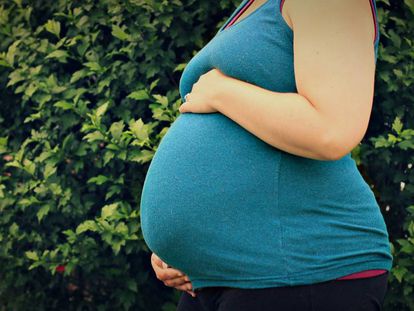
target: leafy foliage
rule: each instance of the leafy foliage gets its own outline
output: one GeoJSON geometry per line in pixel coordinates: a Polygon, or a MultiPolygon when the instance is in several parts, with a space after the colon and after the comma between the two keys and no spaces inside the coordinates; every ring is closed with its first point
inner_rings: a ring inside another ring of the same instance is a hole
{"type": "MultiPolygon", "coordinates": [[[[60,0],[52,1],[0,0],[0,171],[0,308],[8,310],[174,310],[180,292],[163,285],[152,272],[149,250],[143,240],[139,224],[139,200],[146,171],[161,139],[177,116],[180,102],[178,87],[180,73],[194,53],[204,46],[239,1],[204,1],[86,0],[81,2],[60,0]]],[[[381,206],[390,232],[396,264],[392,271],[389,294],[386,301],[388,310],[413,310],[414,259],[414,175],[412,169],[414,140],[413,80],[413,52],[414,6],[412,0],[398,1],[377,0],[381,31],[375,103],[369,129],[363,143],[352,152],[365,178],[371,184],[381,206]]]]}

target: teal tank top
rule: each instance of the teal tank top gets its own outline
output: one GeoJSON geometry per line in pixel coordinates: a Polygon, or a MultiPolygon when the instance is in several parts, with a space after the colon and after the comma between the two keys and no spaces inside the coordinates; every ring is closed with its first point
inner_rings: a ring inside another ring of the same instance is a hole
{"type": "MultiPolygon", "coordinates": [[[[371,269],[391,270],[393,260],[385,221],[372,191],[361,175],[350,153],[338,160],[324,161],[302,157],[285,152],[266,143],[221,113],[200,114],[184,112],[173,122],[161,141],[148,169],[142,190],[140,205],[141,227],[144,239],[150,249],[169,265],[184,272],[189,277],[194,289],[211,286],[225,286],[241,288],[258,288],[312,284],[371,269]]],[[[249,0],[243,0],[215,35],[188,63],[181,76],[179,88],[182,101],[201,75],[216,67],[227,75],[278,92],[296,92],[293,58],[293,32],[281,15],[282,0],[268,0],[254,11],[230,27],[226,27],[245,7],[249,0]]],[[[374,44],[376,60],[379,36],[375,2],[371,3],[376,30],[374,44]]]]}

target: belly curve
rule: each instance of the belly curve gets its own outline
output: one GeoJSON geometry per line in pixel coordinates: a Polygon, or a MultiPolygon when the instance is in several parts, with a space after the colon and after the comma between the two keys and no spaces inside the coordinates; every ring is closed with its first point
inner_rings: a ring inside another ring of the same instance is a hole
{"type": "MultiPolygon", "coordinates": [[[[281,247],[280,228],[277,205],[277,183],[279,172],[279,164],[282,151],[264,142],[221,113],[205,114],[186,113],[179,116],[162,139],[148,169],[142,192],[140,210],[142,232],[148,247],[170,265],[193,276],[205,276],[206,270],[212,278],[216,270],[217,278],[222,272],[244,275],[249,272],[244,268],[253,263],[257,255],[259,240],[262,248],[264,242],[269,250],[281,247]],[[235,252],[243,254],[243,261],[233,257],[235,252]],[[240,236],[235,233],[243,231],[243,244],[239,241],[240,236]],[[275,228],[270,232],[266,232],[263,228],[275,228]],[[253,258],[251,263],[246,263],[246,258],[253,258]],[[216,267],[225,261],[227,266],[216,267]]],[[[274,266],[274,258],[269,258],[268,267],[274,266]]],[[[284,273],[281,263],[280,275],[284,273]]]]}
{"type": "Polygon", "coordinates": [[[321,273],[351,264],[360,264],[372,259],[391,262],[386,226],[372,192],[360,175],[353,160],[349,155],[337,161],[319,161],[300,157],[286,153],[264,142],[222,114],[187,114],[182,115],[173,123],[161,142],[148,170],[141,195],[141,227],[144,238],[149,248],[168,264],[188,275],[192,281],[219,284],[225,276],[227,282],[277,278],[282,282],[289,280],[293,284],[309,271],[321,273]]]}

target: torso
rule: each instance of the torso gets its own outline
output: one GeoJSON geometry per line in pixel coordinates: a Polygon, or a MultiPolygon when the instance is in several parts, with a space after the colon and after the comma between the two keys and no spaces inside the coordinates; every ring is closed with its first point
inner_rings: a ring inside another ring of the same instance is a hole
{"type": "MultiPolygon", "coordinates": [[[[195,289],[206,286],[261,287],[307,284],[330,280],[364,270],[375,269],[390,269],[392,260],[386,227],[373,193],[360,174],[350,154],[337,161],[318,161],[289,154],[264,142],[221,113],[202,114],[184,113],[175,120],[163,138],[148,170],[141,196],[141,226],[145,241],[151,250],[167,263],[188,275],[195,289]]],[[[181,77],[179,89],[182,101],[200,76],[213,68],[217,68],[227,75],[278,92],[297,92],[294,73],[293,50],[293,32],[287,14],[279,11],[281,0],[259,1],[243,13],[243,17],[228,28],[222,28],[188,63],[181,77]]]]}

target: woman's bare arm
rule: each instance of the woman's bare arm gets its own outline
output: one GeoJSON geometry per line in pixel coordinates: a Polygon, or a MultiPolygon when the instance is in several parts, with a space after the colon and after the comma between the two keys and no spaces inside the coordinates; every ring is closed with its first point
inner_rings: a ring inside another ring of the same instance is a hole
{"type": "Polygon", "coordinates": [[[283,93],[275,92],[232,78],[226,79],[214,104],[214,108],[273,146],[290,153],[305,157],[322,160],[334,160],[340,158],[352,150],[362,139],[368,126],[372,106],[375,72],[374,29],[373,19],[369,1],[353,0],[285,0],[285,8],[293,25],[294,37],[294,60],[295,76],[298,93],[283,93]]]}

